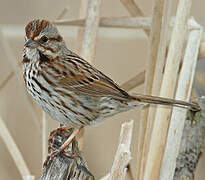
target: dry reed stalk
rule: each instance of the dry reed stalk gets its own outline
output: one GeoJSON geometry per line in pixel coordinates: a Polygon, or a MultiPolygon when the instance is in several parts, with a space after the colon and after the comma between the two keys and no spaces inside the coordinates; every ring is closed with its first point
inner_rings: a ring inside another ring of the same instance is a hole
{"type": "Polygon", "coordinates": [[[1,91],[12,78],[14,76],[14,72],[12,72],[14,71],[10,72],[8,76],[7,76],[5,80],[3,80],[3,81],[0,85],[0,89],[1,91]]]}
{"type": "Polygon", "coordinates": [[[66,6],[58,16],[56,19],[59,20],[63,18],[68,11],[70,9],[67,7],[66,6]]]}
{"type": "Polygon", "coordinates": [[[124,180],[126,175],[127,166],[131,158],[130,146],[132,138],[132,134],[134,122],[133,120],[129,122],[127,122],[122,124],[120,136],[120,139],[116,154],[115,155],[114,161],[112,166],[111,171],[109,174],[102,178],[100,179],[103,180],[124,180]]]}
{"type": "Polygon", "coordinates": [[[129,91],[138,86],[144,83],[145,77],[145,71],[138,73],[137,75],[128,80],[119,86],[121,87],[121,88],[127,91],[129,91]]]}
{"type": "MultiPolygon", "coordinates": [[[[178,73],[180,61],[182,57],[182,51],[186,33],[187,31],[187,23],[189,16],[191,5],[191,0],[183,0],[179,2],[179,6],[178,4],[176,19],[170,43],[168,55],[165,69],[160,92],[160,97],[168,97],[173,98],[175,90],[178,73]]],[[[144,174],[144,180],[150,180],[148,179],[158,180],[161,166],[161,162],[165,146],[170,115],[170,109],[158,107],[156,113],[155,119],[153,125],[153,130],[151,136],[150,145],[148,153],[147,158],[144,174]]]]}
{"type": "Polygon", "coordinates": [[[47,141],[48,127],[48,123],[46,118],[46,114],[43,110],[42,112],[42,163],[44,162],[47,156],[47,152],[48,146],[47,148],[48,139],[47,141]]]}
{"type": "MultiPolygon", "coordinates": [[[[78,54],[80,54],[82,50],[84,36],[85,28],[84,29],[85,24],[84,23],[83,27],[79,27],[78,30],[77,38],[76,43],[77,41],[76,46],[78,54]]],[[[87,16],[88,8],[88,0],[81,0],[80,4],[79,17],[80,18],[82,18],[86,20],[87,16]]],[[[84,130],[85,132],[84,128],[82,128],[79,133],[78,136],[78,141],[80,150],[84,149],[83,148],[84,142],[84,130]]]]}
{"type": "MultiPolygon", "coordinates": [[[[160,0],[156,0],[155,2],[153,16],[153,30],[151,30],[151,47],[150,60],[151,62],[155,61],[155,66],[153,63],[152,69],[151,74],[146,75],[149,76],[153,76],[152,82],[151,93],[149,88],[149,93],[153,95],[159,95],[163,74],[163,69],[164,69],[166,49],[167,47],[169,25],[171,10],[171,0],[166,0],[164,1],[160,0]]],[[[141,132],[144,133],[141,137],[143,137],[143,147],[141,156],[140,169],[141,167],[140,175],[142,180],[146,159],[149,148],[150,140],[150,136],[152,132],[152,128],[156,109],[156,107],[150,107],[144,112],[148,114],[141,116],[147,118],[142,121],[145,122],[143,131],[141,132]]]]}
{"type": "Polygon", "coordinates": [[[35,180],[35,177],[33,176],[23,176],[23,178],[21,179],[26,180],[35,180]]]}
{"type": "MultiPolygon", "coordinates": [[[[101,0],[88,0],[87,5],[86,3],[87,11],[83,6],[85,2],[82,1],[81,3],[81,7],[82,13],[81,11],[80,17],[84,16],[85,18],[87,15],[85,26],[85,28],[80,28],[78,32],[78,50],[80,51],[80,55],[89,62],[90,62],[91,64],[94,59],[95,54],[96,50],[96,43],[100,16],[101,0]],[[81,47],[80,45],[81,43],[81,47]]],[[[80,132],[78,142],[79,140],[79,145],[80,149],[82,149],[84,140],[83,138],[84,134],[84,130],[83,128],[80,132]]]]}
{"type": "Polygon", "coordinates": [[[9,131],[1,117],[0,118],[0,135],[4,142],[7,147],[8,150],[14,161],[16,166],[20,173],[23,178],[24,176],[24,180],[27,176],[27,179],[31,179],[35,177],[31,175],[31,174],[28,167],[27,166],[22,155],[15,142],[9,131]]]}
{"type": "MultiPolygon", "coordinates": [[[[122,3],[126,8],[130,14],[130,15],[134,17],[141,16],[143,17],[144,15],[143,11],[142,11],[138,5],[136,4],[134,0],[121,0],[122,3]]],[[[144,30],[144,31],[149,38],[149,35],[150,31],[148,30],[144,30]]]]}
{"type": "MultiPolygon", "coordinates": [[[[184,127],[185,121],[187,114],[187,109],[182,109],[175,107],[174,106],[172,113],[169,128],[166,144],[166,146],[162,162],[162,164],[160,172],[160,180],[168,180],[173,179],[175,171],[176,163],[177,156],[179,152],[180,144],[184,127]]],[[[199,48],[202,34],[202,29],[200,30],[193,30],[189,33],[189,37],[182,66],[180,74],[175,98],[180,100],[189,101],[190,99],[193,81],[194,79],[196,65],[199,48]]]]}
{"type": "MultiPolygon", "coordinates": [[[[152,22],[150,17],[101,17],[99,21],[99,25],[100,27],[115,28],[125,28],[149,30],[151,29],[152,22]]],[[[52,22],[57,25],[68,26],[68,25],[73,26],[85,26],[85,22],[86,22],[85,18],[80,18],[82,19],[66,20],[68,19],[56,20],[52,22]]],[[[198,29],[200,29],[200,27],[194,23],[192,19],[191,18],[188,22],[188,26],[189,30],[198,29]]],[[[172,17],[170,20],[169,26],[172,27],[174,26],[175,22],[175,17],[172,17]]]]}

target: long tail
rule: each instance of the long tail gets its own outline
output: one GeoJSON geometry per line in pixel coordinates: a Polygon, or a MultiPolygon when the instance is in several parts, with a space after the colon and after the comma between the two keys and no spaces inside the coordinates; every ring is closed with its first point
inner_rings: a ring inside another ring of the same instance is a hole
{"type": "Polygon", "coordinates": [[[191,103],[179,100],[172,99],[168,98],[153,96],[149,95],[135,94],[131,97],[135,100],[137,100],[137,101],[146,103],[151,104],[159,104],[163,105],[174,106],[190,109],[193,111],[199,111],[201,110],[200,106],[196,103],[191,102],[191,103]]]}

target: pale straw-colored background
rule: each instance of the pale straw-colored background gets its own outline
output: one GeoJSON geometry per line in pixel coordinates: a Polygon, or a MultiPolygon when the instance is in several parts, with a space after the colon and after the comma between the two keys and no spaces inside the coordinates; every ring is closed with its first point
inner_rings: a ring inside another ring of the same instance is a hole
{"type": "MultiPolygon", "coordinates": [[[[137,30],[113,29],[109,29],[101,28],[98,36],[96,57],[93,63],[96,67],[115,80],[119,85],[143,70],[148,56],[148,42],[143,32],[137,30]]],[[[24,91],[21,89],[16,77],[14,76],[4,88],[0,90],[0,115],[6,124],[19,148],[32,174],[38,177],[41,171],[42,157],[41,137],[30,114],[28,112],[28,108],[23,98],[24,91]]],[[[24,41],[24,26],[31,20],[35,18],[45,18],[53,21],[67,5],[69,10],[65,17],[68,18],[77,18],[79,12],[80,0],[17,0],[0,0],[0,21],[1,27],[18,62],[20,62],[24,41]]],[[[135,125],[132,144],[132,160],[133,170],[135,170],[136,152],[136,139],[137,129],[140,113],[139,115],[139,108],[134,110],[118,115],[108,119],[103,123],[96,127],[87,127],[85,133],[84,157],[86,158],[90,171],[95,175],[96,179],[105,175],[110,170],[118,143],[118,139],[122,122],[127,121],[131,119],[135,119],[135,125]]],[[[21,177],[14,162],[2,140],[0,138],[0,180],[20,180],[21,177]]],[[[101,16],[128,16],[129,14],[119,0],[102,0],[102,7],[101,16]]],[[[59,29],[69,48],[75,51],[76,47],[76,42],[77,28],[73,27],[59,28],[59,29]]],[[[204,0],[194,0],[192,7],[192,14],[200,24],[205,25],[204,0]]],[[[12,71],[12,66],[5,57],[5,54],[0,53],[0,84],[12,71]]],[[[150,17],[152,8],[152,1],[146,0],[137,0],[138,3],[146,14],[150,17]]],[[[201,159],[200,164],[197,170],[197,180],[203,180],[205,177],[205,160],[201,159]]],[[[57,127],[59,125],[53,120],[48,117],[49,131],[57,127]]],[[[143,92],[143,85],[133,90],[135,92],[143,92]]],[[[39,113],[35,115],[41,120],[41,112],[36,106],[39,113]]]]}

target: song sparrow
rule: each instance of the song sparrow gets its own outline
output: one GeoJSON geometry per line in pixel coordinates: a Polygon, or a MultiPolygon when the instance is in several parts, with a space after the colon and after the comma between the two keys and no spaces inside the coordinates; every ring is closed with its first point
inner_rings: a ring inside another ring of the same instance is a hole
{"type": "Polygon", "coordinates": [[[32,20],[25,28],[26,36],[26,40],[24,48],[24,53],[22,62],[23,70],[23,75],[27,89],[30,94],[34,99],[42,108],[46,112],[55,120],[66,126],[69,126],[75,128],[74,134],[77,134],[79,128],[99,122],[110,116],[133,108],[139,105],[150,103],[181,106],[185,107],[198,108],[195,104],[163,98],[141,95],[132,96],[123,90],[111,79],[95,68],[78,55],[68,49],[67,48],[63,39],[56,27],[46,20],[32,20]]]}

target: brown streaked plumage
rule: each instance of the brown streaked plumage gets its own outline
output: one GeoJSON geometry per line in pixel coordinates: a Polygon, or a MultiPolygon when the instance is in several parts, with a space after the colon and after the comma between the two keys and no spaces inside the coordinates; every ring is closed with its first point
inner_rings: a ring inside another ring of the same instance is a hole
{"type": "Polygon", "coordinates": [[[59,33],[56,27],[46,20],[33,20],[25,27],[26,35],[26,41],[24,49],[24,53],[22,63],[24,80],[28,91],[37,103],[55,120],[66,126],[70,126],[76,129],[99,122],[112,115],[134,108],[135,106],[142,105],[149,103],[189,107],[193,109],[199,109],[197,105],[181,101],[164,98],[142,95],[131,96],[123,90],[111,79],[95,68],[82,58],[68,49],[67,48],[63,39],[59,33]]]}
{"type": "Polygon", "coordinates": [[[36,19],[38,20],[32,21],[30,23],[29,22],[25,28],[26,35],[28,39],[30,38],[34,39],[35,37],[39,35],[39,34],[46,26],[50,25],[50,22],[46,20],[42,20],[36,19]]]}

